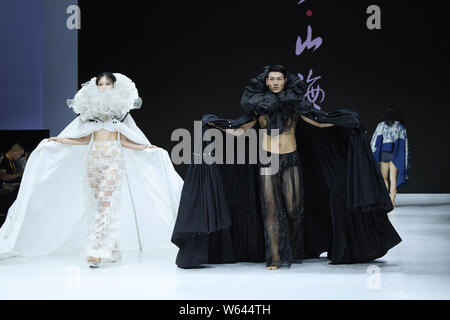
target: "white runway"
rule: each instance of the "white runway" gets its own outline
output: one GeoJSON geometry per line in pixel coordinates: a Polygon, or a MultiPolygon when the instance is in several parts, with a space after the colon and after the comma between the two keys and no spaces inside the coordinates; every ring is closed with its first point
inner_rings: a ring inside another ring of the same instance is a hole
{"type": "Polygon", "coordinates": [[[215,299],[283,300],[298,299],[450,299],[450,195],[400,194],[397,202],[398,206],[390,218],[403,240],[385,256],[373,263],[348,265],[329,265],[327,259],[308,260],[277,271],[266,271],[264,263],[242,263],[210,266],[202,269],[182,270],[175,267],[176,248],[163,252],[124,252],[124,259],[120,264],[110,265],[100,269],[90,269],[79,254],[25,258],[21,257],[0,260],[0,300],[13,299],[198,299],[206,300],[215,299]]]}

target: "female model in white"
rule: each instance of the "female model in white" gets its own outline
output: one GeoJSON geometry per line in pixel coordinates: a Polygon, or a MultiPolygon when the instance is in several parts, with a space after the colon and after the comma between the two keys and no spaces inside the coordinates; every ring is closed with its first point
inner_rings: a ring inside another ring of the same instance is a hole
{"type": "Polygon", "coordinates": [[[122,74],[105,72],[85,83],[72,100],[68,100],[68,104],[78,115],[58,136],[43,140],[29,158],[17,199],[8,211],[7,219],[0,231],[0,257],[42,255],[82,248],[90,266],[94,268],[105,262],[115,262],[121,259],[120,248],[137,249],[165,246],[169,243],[179,203],[183,181],[174,168],[166,150],[152,145],[135,123],[128,111],[140,108],[142,103],[134,83],[122,74]]]}

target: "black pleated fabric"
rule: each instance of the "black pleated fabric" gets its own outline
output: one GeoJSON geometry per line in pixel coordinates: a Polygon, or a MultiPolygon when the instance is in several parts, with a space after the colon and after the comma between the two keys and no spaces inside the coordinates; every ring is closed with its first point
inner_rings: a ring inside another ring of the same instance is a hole
{"type": "Polygon", "coordinates": [[[208,233],[228,228],[231,224],[231,220],[224,192],[222,177],[215,165],[194,164],[189,166],[186,175],[184,185],[184,189],[190,192],[182,192],[180,202],[184,205],[180,205],[175,228],[176,231],[178,226],[183,226],[183,232],[204,233],[208,233]]]}
{"type": "Polygon", "coordinates": [[[261,215],[259,200],[259,185],[257,179],[258,165],[236,165],[222,165],[221,168],[223,182],[232,223],[230,229],[231,240],[236,261],[243,262],[259,262],[264,261],[265,250],[264,245],[264,238],[263,219],[261,215]]]}
{"type": "Polygon", "coordinates": [[[367,262],[383,256],[402,240],[388,219],[387,213],[393,209],[392,204],[383,183],[378,167],[371,157],[366,134],[362,128],[347,128],[340,126],[328,128],[317,128],[305,123],[299,123],[296,133],[304,170],[305,196],[305,258],[317,258],[322,252],[327,252],[332,264],[367,262]]]}
{"type": "MultiPolygon", "coordinates": [[[[225,165],[201,163],[203,164],[191,164],[188,168],[183,187],[178,214],[172,237],[172,242],[179,247],[176,263],[180,268],[190,268],[206,264],[245,262],[264,262],[265,251],[264,246],[264,230],[259,201],[258,164],[231,164],[225,165]]],[[[207,114],[203,119],[204,124],[210,121],[207,114]]],[[[247,121],[252,118],[243,117],[240,121],[247,121]]],[[[228,121],[224,121],[224,126],[228,126],[228,121]]]]}
{"type": "MultiPolygon", "coordinates": [[[[402,240],[386,216],[393,208],[378,167],[373,158],[366,134],[356,112],[341,109],[331,113],[309,109],[304,115],[318,122],[337,124],[329,128],[316,128],[298,118],[296,131],[297,151],[300,157],[301,190],[303,197],[299,194],[297,198],[303,199],[302,228],[293,228],[294,223],[277,219],[283,226],[283,247],[279,265],[286,265],[302,259],[315,258],[326,251],[331,264],[368,262],[383,256],[390,249],[402,240]]],[[[262,186],[257,165],[190,164],[185,179],[177,219],[171,241],[179,247],[176,263],[180,268],[188,268],[210,263],[230,263],[240,261],[266,262],[267,266],[274,264],[267,233],[267,215],[262,207],[264,203],[262,186]]],[[[249,113],[234,120],[220,119],[214,115],[205,115],[202,119],[205,130],[209,121],[222,128],[235,128],[255,119],[255,114],[249,113]]],[[[287,217],[285,209],[279,204],[280,217],[287,217]]]]}
{"type": "MultiPolygon", "coordinates": [[[[220,233],[226,239],[221,242],[226,242],[229,237],[221,231],[227,231],[231,224],[231,222],[220,174],[215,165],[197,164],[192,164],[188,168],[184,182],[177,218],[172,235],[171,241],[180,248],[176,259],[176,263],[179,267],[186,268],[194,267],[209,262],[209,236],[214,233],[220,233]]],[[[232,250],[225,250],[222,246],[220,251],[224,257],[224,261],[233,261],[233,255],[232,250]]]]}

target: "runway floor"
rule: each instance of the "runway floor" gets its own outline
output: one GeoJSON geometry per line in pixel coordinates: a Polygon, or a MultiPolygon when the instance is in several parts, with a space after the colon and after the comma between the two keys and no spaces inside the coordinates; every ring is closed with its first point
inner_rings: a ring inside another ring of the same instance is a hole
{"type": "Polygon", "coordinates": [[[30,258],[19,257],[0,260],[0,299],[136,299],[204,300],[221,299],[244,300],[339,299],[390,299],[450,299],[450,194],[399,194],[397,202],[398,206],[390,217],[391,221],[404,240],[385,256],[372,263],[347,265],[329,265],[326,258],[311,260],[275,271],[266,271],[264,263],[241,263],[221,265],[212,265],[202,269],[183,270],[175,267],[176,248],[146,252],[123,252],[123,262],[98,269],[90,269],[79,254],[56,255],[30,258]]]}

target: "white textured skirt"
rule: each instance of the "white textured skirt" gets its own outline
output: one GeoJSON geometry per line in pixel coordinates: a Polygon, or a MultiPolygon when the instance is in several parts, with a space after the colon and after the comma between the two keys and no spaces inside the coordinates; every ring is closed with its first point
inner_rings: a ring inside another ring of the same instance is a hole
{"type": "Polygon", "coordinates": [[[85,189],[85,197],[87,206],[88,228],[88,236],[86,250],[87,257],[91,256],[105,260],[116,260],[120,259],[120,254],[118,236],[118,215],[120,207],[119,198],[123,176],[123,160],[122,147],[117,139],[113,141],[92,141],[86,160],[86,178],[87,185],[85,189]]]}

